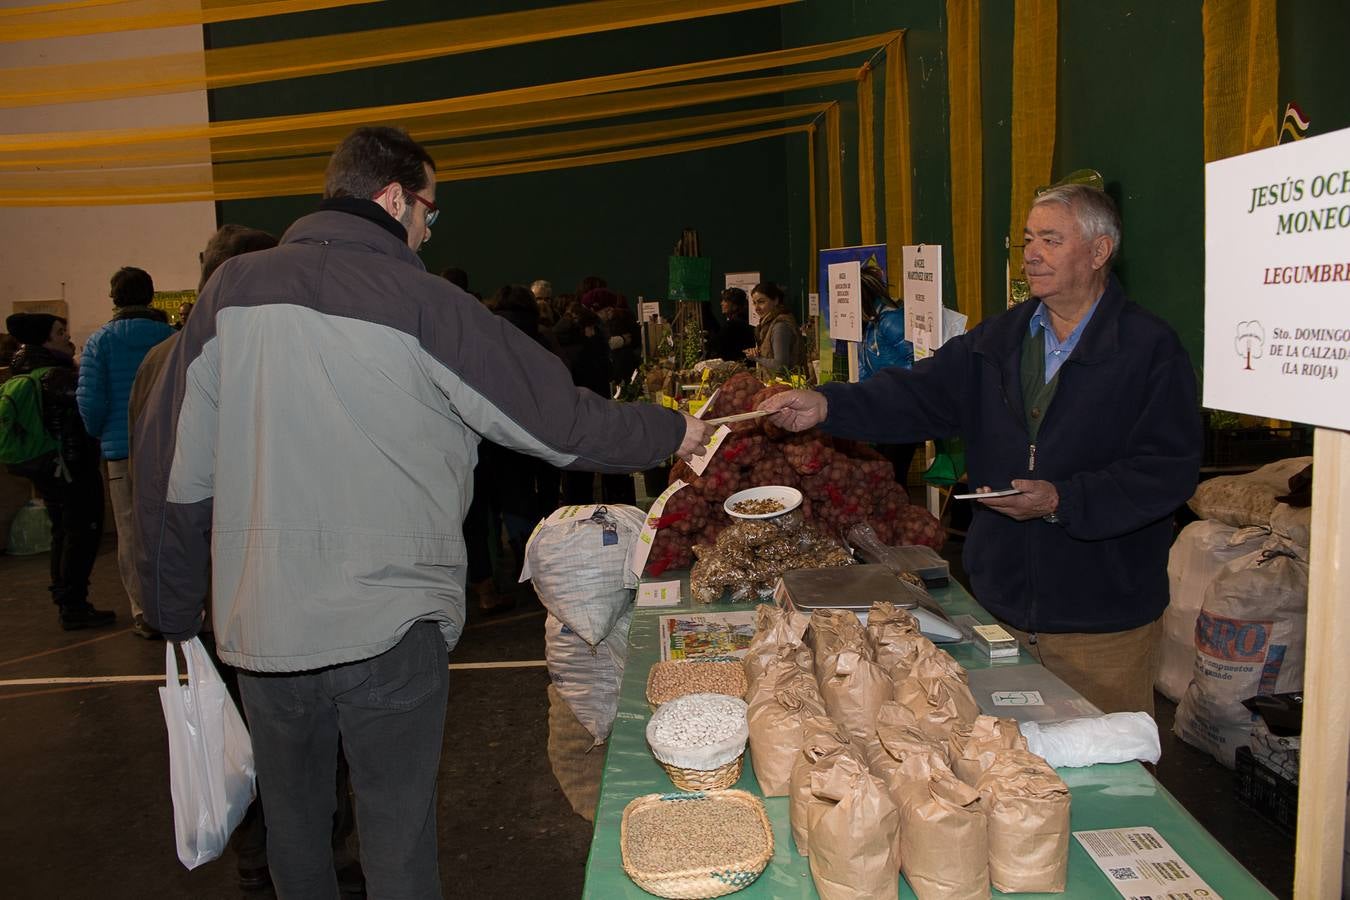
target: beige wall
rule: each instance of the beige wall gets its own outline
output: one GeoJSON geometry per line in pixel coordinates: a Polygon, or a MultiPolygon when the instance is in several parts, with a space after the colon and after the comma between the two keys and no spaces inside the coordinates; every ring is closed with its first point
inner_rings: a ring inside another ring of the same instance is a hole
{"type": "MultiPolygon", "coordinates": [[[[134,265],[149,271],[158,290],[195,289],[198,278],[198,254],[215,228],[214,204],[207,202],[172,204],[87,207],[0,207],[0,314],[8,314],[14,300],[65,298],[70,308],[70,325],[78,345],[111,316],[107,279],[122,265],[134,265]]],[[[207,122],[206,92],[144,98],[0,110],[0,133],[15,133],[115,128],[207,122]]],[[[108,59],[133,59],[154,54],[202,50],[202,32],[198,26],[0,44],[0,66],[8,68],[108,59]]],[[[0,7],[28,5],[32,0],[0,0],[0,7]]]]}

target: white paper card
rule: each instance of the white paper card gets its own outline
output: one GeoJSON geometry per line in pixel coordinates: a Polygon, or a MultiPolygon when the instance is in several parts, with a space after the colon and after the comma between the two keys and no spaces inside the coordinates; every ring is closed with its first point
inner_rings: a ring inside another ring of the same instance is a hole
{"type": "Polygon", "coordinates": [[[640,317],[641,321],[649,321],[654,317],[659,319],[661,310],[659,301],[645,301],[640,304],[640,317]]]}
{"type": "Polygon", "coordinates": [[[902,278],[906,337],[914,346],[915,360],[926,358],[939,348],[945,339],[944,325],[945,311],[942,304],[942,278],[941,245],[924,244],[902,247],[903,274],[902,278]]]}
{"type": "Polygon", "coordinates": [[[1135,827],[1073,832],[1074,836],[1125,900],[1158,900],[1162,898],[1176,898],[1182,900],[1222,900],[1221,896],[1196,875],[1153,827],[1135,827]]]}
{"type": "Polygon", "coordinates": [[[1206,164],[1204,375],[1204,406],[1339,429],[1350,429],[1350,331],[1345,316],[1350,303],[1350,262],[1345,251],[1350,220],[1350,128],[1206,164]]]}
{"type": "Polygon", "coordinates": [[[632,545],[630,552],[629,569],[639,579],[646,566],[656,534],[655,522],[659,520],[669,499],[681,489],[687,486],[686,482],[677,479],[653,501],[642,529],[632,545]]]}
{"type": "Polygon", "coordinates": [[[808,293],[808,316],[813,317],[818,317],[820,313],[819,304],[819,293],[808,293]]]}
{"type": "Polygon", "coordinates": [[[860,263],[856,261],[829,264],[827,268],[830,319],[829,332],[831,339],[858,342],[862,341],[861,290],[860,263]]]}
{"type": "Polygon", "coordinates": [[[675,605],[681,602],[681,583],[676,580],[672,581],[643,583],[638,586],[636,602],[637,607],[662,607],[675,605]]]}
{"type": "Polygon", "coordinates": [[[730,428],[726,425],[721,425],[713,432],[705,446],[705,452],[700,456],[693,456],[687,462],[696,475],[702,475],[718,450],[730,433],[730,428]]]}
{"type": "Polygon", "coordinates": [[[1006,690],[1002,691],[996,691],[991,694],[993,705],[1001,707],[1010,706],[1043,706],[1044,702],[1039,691],[1031,690],[1006,690]]]}

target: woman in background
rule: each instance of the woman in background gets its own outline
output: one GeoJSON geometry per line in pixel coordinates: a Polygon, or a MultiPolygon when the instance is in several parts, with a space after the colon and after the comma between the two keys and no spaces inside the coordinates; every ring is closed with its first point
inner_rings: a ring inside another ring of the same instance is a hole
{"type": "Polygon", "coordinates": [[[802,368],[805,364],[805,347],[795,317],[787,310],[784,292],[778,285],[770,282],[761,282],[753,288],[750,298],[760,322],[755,330],[755,346],[744,351],[749,360],[770,374],[784,373],[788,370],[802,368]]]}

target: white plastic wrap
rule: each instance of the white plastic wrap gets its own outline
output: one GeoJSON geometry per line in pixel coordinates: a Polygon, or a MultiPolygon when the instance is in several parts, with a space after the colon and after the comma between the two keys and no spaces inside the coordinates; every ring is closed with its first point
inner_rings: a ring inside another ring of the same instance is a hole
{"type": "Polygon", "coordinates": [[[647,725],[646,736],[655,758],[664,763],[681,768],[699,770],[711,770],[732,762],[744,752],[748,738],[747,704],[742,700],[719,694],[700,693],[686,695],[666,703],[656,710],[647,725]],[[662,741],[657,736],[664,723],[683,717],[703,728],[708,726],[710,715],[726,716],[732,720],[732,726],[727,729],[728,734],[717,741],[692,745],[674,741],[662,741]],[[718,712],[712,712],[704,707],[715,707],[718,712]]]}
{"type": "Polygon", "coordinates": [[[617,710],[620,687],[628,650],[628,634],[632,613],[631,604],[620,616],[618,621],[607,637],[593,647],[552,614],[547,617],[545,657],[553,685],[572,710],[576,717],[595,739],[595,746],[604,743],[610,732],[617,710]]]}
{"type": "Polygon", "coordinates": [[[1031,752],[1044,758],[1051,767],[1083,767],[1101,763],[1119,763],[1135,760],[1156,763],[1162,754],[1156,722],[1144,712],[1121,712],[1094,717],[1077,718],[1056,723],[1023,722],[1018,724],[1031,752]]]}
{"type": "Polygon", "coordinates": [[[646,520],[642,511],[630,505],[563,507],[538,524],[527,545],[520,581],[531,580],[541,603],[586,643],[596,646],[609,635],[625,610],[630,606],[638,580],[630,568],[630,551],[646,520]]]}

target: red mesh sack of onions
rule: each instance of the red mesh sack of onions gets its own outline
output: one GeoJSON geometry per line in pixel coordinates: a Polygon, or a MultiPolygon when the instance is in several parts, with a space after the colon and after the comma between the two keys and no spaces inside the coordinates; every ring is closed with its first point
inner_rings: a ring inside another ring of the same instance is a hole
{"type": "Polygon", "coordinates": [[[803,491],[814,500],[833,503],[841,503],[845,491],[862,488],[861,478],[856,464],[842,456],[835,456],[830,462],[821,468],[814,474],[804,476],[801,481],[803,491]]]}
{"type": "Polygon", "coordinates": [[[945,542],[946,533],[941,523],[924,508],[914,505],[906,505],[898,511],[896,519],[896,537],[898,545],[924,545],[939,550],[945,542]]]}
{"type": "Polygon", "coordinates": [[[726,461],[742,467],[749,467],[763,459],[766,453],[766,437],[762,434],[751,432],[737,434],[726,439],[719,449],[717,455],[726,461]]]}
{"type": "Polygon", "coordinates": [[[806,432],[779,443],[784,456],[795,471],[801,475],[810,475],[820,472],[836,455],[829,443],[829,439],[818,432],[806,432]]]}
{"type": "Polygon", "coordinates": [[[751,400],[765,385],[751,372],[745,371],[735,374],[725,382],[718,391],[705,418],[710,419],[746,412],[752,409],[751,400]]]}
{"type": "Polygon", "coordinates": [[[750,486],[760,486],[781,485],[797,488],[800,484],[800,476],[778,449],[770,445],[763,458],[750,467],[746,479],[750,486]]]}
{"type": "Polygon", "coordinates": [[[740,470],[736,464],[725,459],[719,452],[710,462],[702,475],[695,480],[693,487],[705,500],[720,503],[728,496],[737,490],[742,478],[740,470]]]}
{"type": "Polygon", "coordinates": [[[671,528],[666,528],[658,531],[652,545],[645,570],[647,576],[656,577],[668,570],[688,569],[693,564],[692,539],[671,528]]]}
{"type": "Polygon", "coordinates": [[[880,519],[889,523],[896,520],[901,509],[909,504],[908,491],[901,485],[892,480],[877,486],[873,492],[873,508],[874,516],[873,521],[880,519]]]}
{"type": "Polygon", "coordinates": [[[697,476],[689,465],[683,460],[678,460],[671,468],[668,478],[667,485],[672,485],[678,480],[683,480],[688,484],[693,482],[697,476]]]}
{"type": "Polygon", "coordinates": [[[686,536],[697,535],[706,526],[708,519],[708,503],[693,487],[685,487],[668,499],[661,514],[652,525],[660,532],[671,530],[686,536]]]}

